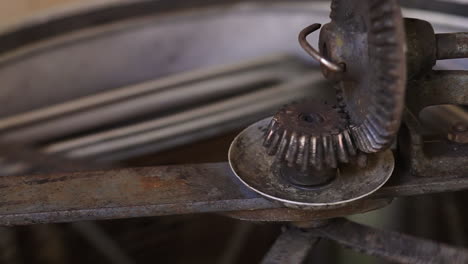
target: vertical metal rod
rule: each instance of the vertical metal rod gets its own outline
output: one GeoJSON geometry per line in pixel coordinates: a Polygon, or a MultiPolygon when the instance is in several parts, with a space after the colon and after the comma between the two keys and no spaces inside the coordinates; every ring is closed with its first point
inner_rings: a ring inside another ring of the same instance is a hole
{"type": "Polygon", "coordinates": [[[108,259],[110,263],[117,264],[131,264],[135,263],[120,247],[120,246],[105,233],[103,231],[96,223],[92,222],[76,222],[71,224],[71,227],[75,230],[95,248],[108,259]]]}
{"type": "Polygon", "coordinates": [[[254,227],[254,224],[250,222],[239,221],[236,225],[225,249],[219,260],[216,262],[219,264],[231,264],[238,263],[238,259],[244,246],[245,246],[250,234],[254,227]]]}
{"type": "Polygon", "coordinates": [[[290,227],[281,234],[275,242],[272,247],[264,258],[261,263],[264,264],[274,264],[295,263],[299,264],[304,262],[309,254],[309,253],[314,247],[318,243],[319,239],[313,232],[301,231],[301,229],[293,227],[290,227]]]}

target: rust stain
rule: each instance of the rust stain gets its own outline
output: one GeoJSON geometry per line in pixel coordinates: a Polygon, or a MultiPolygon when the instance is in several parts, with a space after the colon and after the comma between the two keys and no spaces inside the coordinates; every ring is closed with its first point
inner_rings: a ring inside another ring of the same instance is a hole
{"type": "Polygon", "coordinates": [[[160,178],[154,177],[142,177],[140,178],[140,182],[142,185],[144,190],[157,189],[155,188],[162,189],[167,189],[172,188],[170,189],[180,188],[184,188],[188,185],[186,181],[187,180],[181,179],[161,180],[160,178]]]}
{"type": "Polygon", "coordinates": [[[71,177],[68,176],[60,176],[62,177],[54,178],[46,178],[33,180],[29,181],[25,181],[24,183],[30,185],[38,185],[43,184],[56,182],[65,181],[71,177]]]}

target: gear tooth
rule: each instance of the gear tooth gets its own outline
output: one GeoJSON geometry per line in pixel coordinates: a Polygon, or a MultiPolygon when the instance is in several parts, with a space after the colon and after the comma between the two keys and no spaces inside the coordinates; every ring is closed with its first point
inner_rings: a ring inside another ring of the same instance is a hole
{"type": "Polygon", "coordinates": [[[345,142],[344,137],[345,136],[341,133],[337,133],[339,134],[333,135],[333,137],[334,143],[336,147],[338,160],[341,162],[346,163],[350,162],[349,161],[349,159],[345,142]]]}
{"type": "Polygon", "coordinates": [[[274,138],[277,133],[278,127],[276,121],[273,119],[272,119],[269,126],[266,136],[263,143],[263,146],[267,147],[271,146],[272,142],[274,138]]]}
{"type": "Polygon", "coordinates": [[[366,135],[366,139],[367,145],[370,151],[375,152],[375,150],[379,148],[379,144],[377,142],[377,137],[369,128],[366,124],[364,121],[360,128],[363,134],[366,135]]]}
{"type": "Polygon", "coordinates": [[[356,126],[355,126],[351,128],[351,134],[358,149],[366,153],[367,153],[367,148],[363,141],[362,135],[360,132],[359,128],[356,126]]]}
{"type": "Polygon", "coordinates": [[[384,32],[388,30],[394,30],[395,24],[393,20],[389,19],[379,19],[371,22],[372,30],[372,32],[377,33],[384,32]]]}
{"type": "Polygon", "coordinates": [[[391,1],[378,1],[380,2],[375,2],[375,4],[371,5],[372,10],[374,11],[369,14],[370,18],[371,21],[388,20],[388,17],[391,17],[394,10],[391,1]]]}
{"type": "Polygon", "coordinates": [[[300,135],[302,136],[299,139],[299,150],[297,159],[297,163],[300,167],[301,171],[306,172],[309,165],[309,144],[310,140],[308,136],[304,135],[300,135]]]}
{"type": "Polygon", "coordinates": [[[347,151],[350,156],[355,156],[357,153],[356,147],[355,144],[354,144],[349,131],[348,130],[344,130],[346,131],[343,131],[343,136],[344,142],[346,146],[347,151]]]}
{"type": "Polygon", "coordinates": [[[279,140],[281,139],[284,132],[282,131],[276,131],[278,132],[274,133],[273,138],[270,144],[267,149],[267,154],[270,155],[274,155],[277,153],[279,145],[281,141],[279,140]]]}
{"type": "Polygon", "coordinates": [[[289,145],[289,133],[288,131],[284,131],[282,136],[278,147],[278,152],[277,150],[276,155],[277,159],[281,160],[284,159],[285,154],[289,145]]]}
{"type": "Polygon", "coordinates": [[[377,143],[378,147],[379,148],[380,148],[386,144],[387,142],[386,138],[381,135],[380,134],[378,130],[372,125],[371,121],[367,118],[364,120],[364,124],[367,130],[372,137],[376,145],[377,143]]]}
{"type": "Polygon", "coordinates": [[[325,164],[332,168],[337,168],[337,161],[336,157],[335,148],[333,144],[332,137],[329,135],[327,135],[322,138],[323,148],[325,152],[325,164]]]}
{"type": "Polygon", "coordinates": [[[372,153],[373,151],[373,149],[369,141],[369,138],[365,132],[364,133],[363,127],[362,125],[358,127],[357,130],[363,146],[363,151],[367,153],[372,153]]]}
{"type": "Polygon", "coordinates": [[[289,146],[286,151],[286,154],[285,159],[288,163],[288,166],[292,167],[293,165],[297,163],[296,161],[298,150],[298,137],[297,132],[292,132],[289,142],[289,146]]]}
{"type": "Polygon", "coordinates": [[[310,160],[312,165],[318,170],[322,169],[323,161],[323,157],[322,159],[323,153],[323,147],[321,142],[320,137],[313,136],[310,140],[310,148],[311,146],[310,155],[310,160]]]}
{"type": "Polygon", "coordinates": [[[364,152],[367,153],[371,153],[375,152],[375,150],[370,140],[370,138],[363,125],[362,125],[358,127],[357,126],[356,132],[358,136],[362,150],[360,147],[359,149],[364,152]]]}

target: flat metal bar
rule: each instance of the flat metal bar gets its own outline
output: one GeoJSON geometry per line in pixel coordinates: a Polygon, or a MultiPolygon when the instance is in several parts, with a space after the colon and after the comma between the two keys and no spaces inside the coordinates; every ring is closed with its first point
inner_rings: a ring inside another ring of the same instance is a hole
{"type": "Polygon", "coordinates": [[[387,184],[370,197],[375,198],[394,197],[405,196],[409,196],[429,194],[459,191],[468,189],[468,177],[419,177],[410,175],[408,172],[396,173],[387,184]]]}
{"type": "Polygon", "coordinates": [[[395,232],[377,229],[349,221],[342,218],[333,220],[328,224],[315,230],[317,234],[323,237],[334,241],[344,246],[365,254],[379,257],[399,263],[425,263],[468,263],[468,249],[452,247],[448,245],[395,232]]]}
{"type": "Polygon", "coordinates": [[[179,214],[277,208],[281,206],[260,197],[243,186],[233,175],[227,163],[214,163],[208,164],[125,169],[91,172],[69,173],[50,175],[9,176],[0,177],[0,225],[17,225],[38,223],[61,222],[102,219],[138,217],[179,214]]]}
{"type": "Polygon", "coordinates": [[[244,203],[249,207],[245,210],[238,210],[239,206],[233,202],[230,207],[215,207],[216,212],[222,212],[231,217],[253,221],[310,221],[319,218],[339,217],[355,213],[360,213],[386,206],[392,200],[388,199],[379,199],[365,200],[339,207],[310,210],[289,209],[275,204],[264,203],[269,209],[256,209],[259,205],[253,199],[259,198],[252,193],[234,177],[226,163],[217,164],[217,169],[212,169],[214,164],[196,165],[197,171],[187,169],[191,166],[182,165],[170,167],[171,172],[167,172],[167,167],[152,167],[150,173],[142,172],[141,169],[130,169],[105,171],[91,162],[83,161],[69,161],[55,156],[47,155],[21,145],[11,144],[0,142],[0,149],[3,156],[7,156],[9,162],[24,164],[13,175],[37,174],[34,176],[15,177],[5,182],[2,189],[2,181],[11,175],[0,169],[0,174],[0,197],[11,200],[0,203],[0,207],[7,211],[3,216],[14,214],[22,216],[4,224],[16,225],[24,223],[24,219],[28,219],[31,223],[41,221],[50,222],[73,221],[79,216],[80,212],[92,212],[84,217],[95,219],[120,218],[119,212],[126,213],[125,209],[134,217],[149,216],[141,208],[149,207],[151,215],[182,213],[195,213],[211,211],[201,204],[199,208],[192,205],[198,201],[190,195],[190,191],[196,193],[201,201],[209,201],[209,206],[237,197],[223,196],[224,191],[238,190],[242,200],[238,200],[239,204],[244,203]],[[156,184],[152,187],[152,192],[157,193],[164,192],[159,196],[154,196],[150,203],[138,196],[147,197],[148,185],[134,184],[135,177],[125,175],[130,171],[136,170],[142,173],[137,176],[150,177],[173,177],[175,171],[182,175],[183,183],[187,185],[185,189],[181,188],[176,178],[162,185],[155,178],[156,184]],[[204,185],[198,179],[200,171],[206,171],[211,177],[232,179],[224,181],[214,181],[204,185]],[[106,188],[117,188],[121,191],[125,188],[130,188],[124,195],[130,195],[129,201],[116,200],[117,195],[106,188]],[[100,182],[84,181],[80,178],[93,177],[97,172],[86,172],[67,174],[62,172],[91,170],[99,170],[98,175],[100,182]],[[21,206],[11,211],[8,206],[17,204],[17,192],[21,193],[21,206]],[[125,202],[131,203],[130,207],[114,209],[109,209],[109,205],[116,203],[120,206],[126,206],[125,202]],[[173,210],[168,212],[167,206],[178,206],[182,211],[173,210]],[[71,211],[74,215],[63,217],[64,211],[71,211]],[[211,195],[212,191],[220,192],[218,196],[211,195]],[[50,175],[52,172],[61,173],[60,176],[50,175]],[[111,177],[115,174],[122,174],[121,177],[111,177]],[[39,173],[49,173],[49,175],[37,175],[39,173]],[[178,195],[182,191],[187,195],[178,195]],[[73,197],[69,197],[70,193],[74,193],[73,197]],[[40,200],[35,196],[40,194],[40,200]]]}
{"type": "Polygon", "coordinates": [[[299,264],[304,262],[309,254],[309,253],[314,247],[318,243],[319,239],[314,232],[305,232],[293,227],[289,227],[288,229],[284,230],[282,234],[276,240],[272,247],[265,256],[261,263],[264,264],[274,264],[295,263],[299,264]]]}
{"type": "Polygon", "coordinates": [[[280,204],[264,199],[244,186],[233,174],[227,163],[205,164],[119,169],[89,172],[63,173],[47,175],[9,176],[0,177],[0,225],[21,225],[28,224],[123,218],[213,212],[242,212],[239,218],[251,220],[267,221],[271,219],[282,219],[282,221],[323,219],[365,212],[386,205],[379,198],[386,198],[404,195],[415,195],[457,189],[468,188],[468,178],[454,183],[440,184],[440,179],[420,178],[394,185],[385,186],[368,199],[336,208],[318,208],[307,210],[302,214],[288,218],[288,213],[275,217],[274,211],[262,210],[285,208],[280,204]],[[249,210],[253,214],[246,214],[249,210]]]}

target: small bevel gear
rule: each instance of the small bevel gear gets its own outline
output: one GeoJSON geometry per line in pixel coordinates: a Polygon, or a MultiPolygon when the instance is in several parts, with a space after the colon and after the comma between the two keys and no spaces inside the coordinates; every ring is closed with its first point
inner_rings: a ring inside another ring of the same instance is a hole
{"type": "Polygon", "coordinates": [[[264,139],[263,145],[267,148],[267,155],[276,155],[276,161],[291,167],[297,168],[300,172],[306,172],[310,170],[320,170],[328,168],[337,168],[339,163],[348,163],[357,153],[357,149],[347,129],[347,121],[346,116],[337,106],[333,106],[323,103],[311,101],[303,101],[305,102],[291,104],[280,109],[272,119],[264,139]]]}

